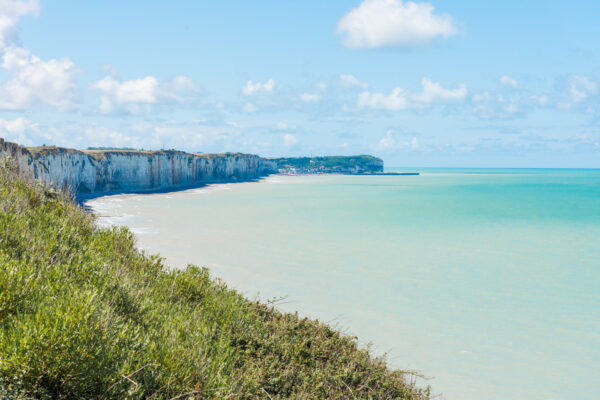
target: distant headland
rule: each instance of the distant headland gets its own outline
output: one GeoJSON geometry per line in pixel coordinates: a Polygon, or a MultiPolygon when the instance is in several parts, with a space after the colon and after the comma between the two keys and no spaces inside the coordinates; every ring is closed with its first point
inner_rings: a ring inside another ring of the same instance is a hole
{"type": "Polygon", "coordinates": [[[309,157],[270,158],[268,160],[275,162],[279,173],[291,175],[302,174],[329,174],[333,173],[346,174],[371,174],[383,172],[383,160],[379,158],[369,155],[359,155],[357,156],[331,156],[309,157]]]}

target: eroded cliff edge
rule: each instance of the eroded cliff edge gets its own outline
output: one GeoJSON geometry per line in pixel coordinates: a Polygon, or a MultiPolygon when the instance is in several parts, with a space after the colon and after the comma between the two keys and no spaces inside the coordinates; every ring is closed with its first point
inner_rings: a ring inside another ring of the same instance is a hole
{"type": "Polygon", "coordinates": [[[156,190],[197,185],[208,182],[249,180],[277,172],[277,163],[255,155],[236,153],[217,154],[189,153],[171,150],[150,151],[108,150],[89,150],[83,151],[57,147],[26,148],[0,138],[0,156],[7,155],[14,159],[19,173],[55,186],[70,188],[79,195],[98,193],[156,190]]]}

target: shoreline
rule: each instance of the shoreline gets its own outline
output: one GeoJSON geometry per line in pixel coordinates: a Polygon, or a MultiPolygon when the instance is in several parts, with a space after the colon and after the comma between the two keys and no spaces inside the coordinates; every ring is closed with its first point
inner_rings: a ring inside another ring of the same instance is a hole
{"type": "Polygon", "coordinates": [[[247,183],[259,182],[275,174],[269,174],[257,178],[234,180],[229,180],[225,179],[221,180],[216,180],[204,181],[201,183],[190,185],[181,185],[152,189],[128,190],[113,191],[79,194],[75,196],[76,202],[86,208],[85,203],[91,200],[103,197],[123,195],[162,194],[174,193],[197,189],[213,185],[222,184],[247,183]]]}
{"type": "Polygon", "coordinates": [[[254,178],[234,180],[228,179],[209,180],[199,183],[191,185],[181,185],[171,186],[153,189],[123,190],[118,190],[102,192],[75,194],[75,200],[81,205],[88,201],[101,197],[109,196],[133,194],[160,194],[175,193],[189,190],[202,188],[208,186],[218,184],[224,184],[247,183],[260,182],[270,177],[285,176],[420,176],[421,172],[383,172],[381,173],[355,174],[337,173],[276,173],[268,174],[254,178]]]}

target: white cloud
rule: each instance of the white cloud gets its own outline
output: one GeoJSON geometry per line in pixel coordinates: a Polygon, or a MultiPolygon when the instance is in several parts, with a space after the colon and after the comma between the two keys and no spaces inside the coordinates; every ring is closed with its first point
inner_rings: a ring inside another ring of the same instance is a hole
{"type": "Polygon", "coordinates": [[[312,103],[320,101],[322,97],[320,94],[307,93],[303,93],[298,97],[304,102],[312,102],[312,103]]]}
{"type": "Polygon", "coordinates": [[[445,89],[439,84],[427,78],[423,78],[421,82],[423,90],[419,93],[411,93],[400,87],[395,87],[390,94],[364,91],[358,95],[357,108],[379,109],[397,111],[415,108],[421,108],[438,104],[455,102],[464,100],[467,95],[467,89],[465,84],[461,84],[455,89],[445,89]]]}
{"type": "Polygon", "coordinates": [[[104,113],[110,113],[122,108],[130,112],[135,113],[149,111],[151,105],[159,103],[180,102],[186,101],[182,95],[189,92],[196,92],[196,87],[191,78],[182,75],[178,75],[171,80],[161,83],[153,76],[148,76],[143,78],[124,81],[120,81],[109,75],[103,79],[92,84],[90,88],[100,92],[100,111],[104,113]]]}
{"type": "Polygon", "coordinates": [[[518,85],[518,81],[508,76],[504,75],[499,80],[502,85],[508,87],[516,88],[520,85],[518,85]]]}
{"type": "MultiPolygon", "coordinates": [[[[146,103],[151,104],[157,102],[158,82],[156,78],[149,76],[148,77],[121,82],[111,77],[107,77],[99,81],[94,83],[91,87],[101,92],[103,105],[111,107],[113,103],[121,104],[132,103],[146,103]]],[[[102,110],[106,112],[111,110],[102,110]]]]}
{"type": "Polygon", "coordinates": [[[43,144],[45,142],[50,143],[52,138],[40,129],[37,123],[32,122],[27,119],[19,117],[13,120],[8,120],[0,118],[0,137],[3,137],[5,140],[14,142],[22,145],[29,146],[43,144]]]}
{"type": "Polygon", "coordinates": [[[176,75],[172,80],[166,83],[166,88],[171,90],[168,92],[175,93],[189,91],[197,91],[197,88],[194,82],[191,78],[184,75],[176,75]]]}
{"type": "Polygon", "coordinates": [[[298,140],[294,135],[287,133],[289,134],[284,134],[283,137],[284,146],[287,147],[292,147],[298,144],[299,141],[298,140]]]}
{"type": "Polygon", "coordinates": [[[79,71],[73,62],[67,58],[44,61],[23,48],[9,47],[4,53],[2,66],[10,74],[11,78],[0,86],[0,109],[11,110],[22,110],[32,105],[48,105],[64,111],[74,108],[76,97],[76,86],[75,76],[79,71]]]}
{"type": "Polygon", "coordinates": [[[593,112],[594,110],[593,105],[590,105],[589,99],[598,92],[598,84],[587,76],[579,75],[570,75],[564,82],[564,87],[562,95],[556,105],[559,109],[568,110],[574,109],[576,108],[585,110],[587,112],[593,112]]]}
{"type": "Polygon", "coordinates": [[[41,126],[37,123],[28,120],[24,118],[18,118],[14,120],[8,120],[0,119],[0,136],[8,140],[27,146],[36,146],[44,144],[49,144],[66,147],[77,148],[85,148],[91,146],[140,147],[140,143],[143,143],[143,139],[130,134],[126,135],[111,129],[95,125],[89,121],[83,125],[78,123],[62,124],[58,126],[41,126]]]}
{"type": "Polygon", "coordinates": [[[574,103],[578,103],[583,101],[587,99],[590,95],[595,94],[597,90],[597,84],[587,77],[578,75],[574,75],[569,78],[567,83],[569,95],[571,99],[574,103]]]}
{"type": "Polygon", "coordinates": [[[545,106],[549,104],[549,101],[548,96],[544,95],[531,95],[529,98],[529,100],[536,104],[540,106],[545,106]]]}
{"type": "MultiPolygon", "coordinates": [[[[130,134],[130,132],[124,133],[117,130],[106,127],[94,125],[91,126],[87,125],[80,127],[78,132],[79,146],[80,148],[109,146],[119,147],[140,148],[144,148],[148,144],[145,138],[130,134]]],[[[71,129],[75,129],[74,125],[71,129]]]]}
{"type": "Polygon", "coordinates": [[[190,151],[202,151],[207,148],[215,147],[235,150],[236,144],[239,150],[239,144],[231,143],[233,138],[240,129],[229,124],[219,124],[215,125],[202,121],[189,121],[185,122],[175,121],[157,124],[155,123],[144,123],[137,125],[134,129],[139,137],[143,138],[144,143],[148,143],[155,148],[171,148],[186,149],[190,151]]]}
{"type": "Polygon", "coordinates": [[[412,107],[411,104],[407,97],[406,91],[399,87],[395,87],[390,94],[380,93],[363,92],[359,94],[357,102],[357,108],[382,109],[396,111],[404,110],[412,107]]]}
{"type": "Polygon", "coordinates": [[[316,85],[317,89],[321,91],[325,91],[326,90],[328,86],[326,82],[318,82],[316,85]]]}
{"type": "Polygon", "coordinates": [[[385,136],[378,141],[373,147],[375,149],[379,151],[385,152],[389,152],[397,150],[407,149],[414,150],[419,149],[420,145],[417,138],[415,137],[407,141],[397,140],[394,136],[392,130],[388,130],[385,136]]]}
{"type": "Polygon", "coordinates": [[[467,89],[465,84],[461,84],[455,89],[445,89],[438,83],[434,82],[428,78],[423,78],[421,82],[423,89],[422,93],[413,96],[413,101],[425,104],[430,104],[438,102],[443,103],[448,102],[459,101],[465,99],[467,95],[467,89]]]}
{"type": "Polygon", "coordinates": [[[600,149],[600,136],[596,135],[593,136],[585,133],[580,133],[582,134],[577,134],[567,139],[566,138],[566,142],[572,143],[580,147],[589,147],[593,148],[600,149]]]}
{"type": "Polygon", "coordinates": [[[411,47],[425,45],[431,42],[437,37],[442,37],[446,38],[457,33],[458,31],[451,16],[445,14],[434,15],[434,7],[430,3],[395,0],[364,0],[358,7],[354,8],[341,18],[337,26],[337,33],[343,35],[343,44],[348,47],[358,48],[395,47],[411,47]]]}
{"type": "Polygon", "coordinates": [[[512,101],[508,100],[500,94],[495,94],[488,92],[473,94],[472,100],[474,105],[474,111],[482,118],[496,118],[503,119],[517,116],[521,111],[521,110],[518,104],[512,101]]]}
{"type": "Polygon", "coordinates": [[[368,83],[359,81],[354,75],[348,74],[340,74],[340,76],[339,77],[343,87],[349,88],[352,87],[357,87],[365,89],[369,86],[368,83]]]}
{"type": "Polygon", "coordinates": [[[242,110],[247,113],[252,113],[257,111],[257,107],[252,103],[250,102],[248,102],[243,105],[242,110]]]}
{"type": "Polygon", "coordinates": [[[218,152],[227,151],[252,151],[256,145],[253,139],[241,134],[243,128],[227,122],[198,120],[180,121],[164,121],[136,119],[134,123],[125,125],[120,124],[120,128],[99,125],[91,121],[68,123],[61,123],[51,126],[41,126],[26,120],[19,119],[5,123],[0,118],[0,137],[5,136],[27,145],[37,145],[45,143],[74,148],[86,148],[90,146],[107,146],[141,148],[149,149],[174,148],[189,151],[218,152]],[[25,140],[17,140],[20,136],[25,140]]]}
{"type": "Polygon", "coordinates": [[[30,0],[26,1],[20,0],[0,0],[0,14],[2,15],[21,16],[31,14],[38,15],[40,9],[39,0],[30,0]]]}
{"type": "Polygon", "coordinates": [[[19,17],[27,15],[38,15],[40,10],[39,0],[31,0],[27,1],[17,0],[0,0],[0,49],[3,49],[9,45],[18,42],[19,25],[18,27],[19,17]]]}
{"type": "Polygon", "coordinates": [[[273,92],[275,84],[273,79],[269,79],[267,82],[263,83],[259,82],[255,82],[248,80],[242,90],[243,94],[247,96],[250,96],[258,92],[273,92]]]}
{"type": "Polygon", "coordinates": [[[115,66],[109,63],[107,63],[103,65],[103,70],[111,76],[111,77],[116,78],[118,77],[118,72],[115,66]]]}
{"type": "Polygon", "coordinates": [[[376,147],[380,150],[387,150],[392,148],[395,147],[395,138],[394,138],[391,130],[386,131],[386,136],[381,139],[380,140],[377,144],[376,147]]]}
{"type": "Polygon", "coordinates": [[[286,122],[281,121],[277,123],[271,128],[272,131],[279,132],[290,132],[295,131],[298,129],[297,125],[293,124],[286,123],[286,122]]]}
{"type": "Polygon", "coordinates": [[[19,18],[28,15],[38,15],[40,10],[39,0],[0,0],[0,50],[3,60],[2,66],[11,77],[6,82],[0,85],[0,109],[9,110],[24,110],[31,106],[46,105],[65,111],[75,107],[75,91],[76,87],[75,76],[78,72],[73,62],[67,58],[44,61],[26,49],[16,46],[19,41],[19,18]]]}
{"type": "Polygon", "coordinates": [[[408,146],[412,149],[416,149],[420,147],[420,145],[416,137],[413,137],[410,142],[410,146],[408,146]]]}

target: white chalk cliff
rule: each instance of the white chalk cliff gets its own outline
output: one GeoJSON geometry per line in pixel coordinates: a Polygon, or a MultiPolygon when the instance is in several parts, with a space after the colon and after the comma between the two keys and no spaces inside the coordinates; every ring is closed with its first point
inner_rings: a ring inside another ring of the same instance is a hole
{"type": "Polygon", "coordinates": [[[0,158],[7,155],[13,159],[19,172],[33,179],[37,179],[54,186],[70,188],[79,194],[163,189],[202,184],[206,182],[247,180],[260,177],[277,171],[276,163],[256,155],[235,153],[217,154],[189,153],[178,151],[134,151],[120,150],[84,151],[55,147],[28,149],[0,138],[0,158]]]}

